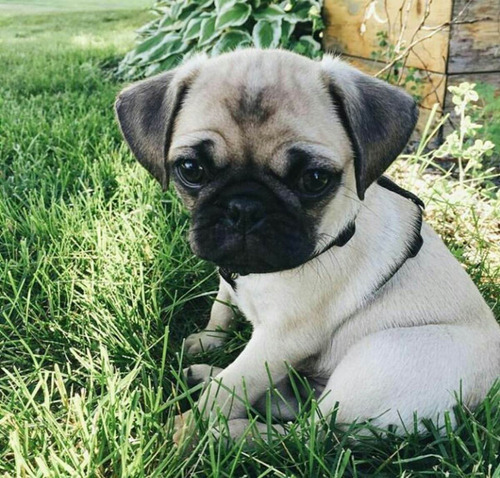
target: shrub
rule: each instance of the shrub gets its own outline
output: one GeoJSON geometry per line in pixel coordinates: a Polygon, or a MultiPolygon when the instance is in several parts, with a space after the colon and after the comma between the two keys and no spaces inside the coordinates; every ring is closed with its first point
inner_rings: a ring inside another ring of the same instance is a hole
{"type": "Polygon", "coordinates": [[[321,16],[321,0],[287,0],[283,1],[263,0],[240,1],[234,0],[158,0],[154,7],[157,18],[147,24],[138,31],[140,39],[136,47],[125,56],[118,68],[118,76],[127,79],[134,79],[155,74],[173,68],[183,59],[200,52],[204,52],[213,56],[242,47],[276,48],[280,47],[314,58],[321,55],[321,47],[318,41],[320,33],[324,26],[321,16]]]}
{"type": "Polygon", "coordinates": [[[500,246],[500,196],[498,192],[498,183],[500,176],[497,170],[489,165],[495,146],[487,137],[478,120],[474,120],[480,98],[475,89],[475,84],[462,83],[458,86],[449,86],[454,108],[453,118],[456,123],[457,129],[448,133],[441,145],[436,149],[430,147],[440,128],[446,124],[450,115],[446,114],[435,122],[438,104],[433,109],[415,152],[400,157],[407,161],[398,161],[391,167],[390,174],[405,187],[420,196],[426,204],[426,219],[441,236],[458,259],[464,264],[497,315],[500,310],[500,246]]]}

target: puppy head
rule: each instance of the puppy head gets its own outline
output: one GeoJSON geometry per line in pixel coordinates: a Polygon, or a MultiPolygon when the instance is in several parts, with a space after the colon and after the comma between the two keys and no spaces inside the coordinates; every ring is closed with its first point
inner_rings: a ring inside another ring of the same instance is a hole
{"type": "Polygon", "coordinates": [[[417,118],[416,107],[411,97],[401,90],[365,75],[336,59],[329,58],[316,62],[289,52],[273,50],[243,50],[211,59],[198,58],[172,71],[132,85],[119,95],[116,105],[117,115],[125,138],[138,159],[165,188],[170,176],[179,194],[192,214],[190,240],[193,251],[202,258],[239,273],[259,273],[285,270],[301,265],[352,222],[370,184],[378,178],[403,149],[414,127],[417,118]]]}

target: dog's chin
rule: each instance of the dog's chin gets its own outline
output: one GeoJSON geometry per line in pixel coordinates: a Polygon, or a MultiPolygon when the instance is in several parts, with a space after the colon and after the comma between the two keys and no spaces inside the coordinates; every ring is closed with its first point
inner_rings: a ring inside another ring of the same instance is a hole
{"type": "Polygon", "coordinates": [[[267,262],[251,261],[235,261],[233,260],[214,262],[219,268],[226,270],[232,273],[236,273],[240,275],[273,273],[279,272],[295,268],[303,264],[307,259],[302,262],[293,261],[282,262],[278,264],[271,264],[267,262]]]}
{"type": "Polygon", "coordinates": [[[235,260],[235,258],[229,258],[226,260],[213,260],[205,256],[204,259],[212,262],[220,268],[228,271],[232,273],[236,273],[240,275],[273,273],[288,270],[298,267],[309,259],[305,257],[303,261],[281,261],[278,263],[271,263],[268,261],[263,261],[255,260],[243,261],[235,260]]]}
{"type": "Polygon", "coordinates": [[[193,252],[199,257],[213,263],[219,267],[228,271],[242,275],[270,273],[284,271],[298,267],[308,261],[314,253],[314,247],[308,244],[304,244],[289,250],[281,245],[281,247],[252,247],[247,246],[243,243],[237,244],[233,242],[229,244],[220,244],[215,248],[210,248],[199,242],[193,243],[191,243],[193,252]]]}

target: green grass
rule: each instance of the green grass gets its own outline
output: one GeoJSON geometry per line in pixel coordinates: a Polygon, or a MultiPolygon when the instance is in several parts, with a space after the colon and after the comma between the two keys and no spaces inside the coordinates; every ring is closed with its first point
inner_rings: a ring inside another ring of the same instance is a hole
{"type": "Polygon", "coordinates": [[[105,10],[128,9],[144,9],[152,6],[154,0],[27,0],[23,1],[15,0],[2,0],[0,3],[0,14],[19,15],[39,13],[77,11],[105,10]]]}
{"type": "MultiPolygon", "coordinates": [[[[492,476],[499,477],[500,395],[497,388],[475,414],[458,409],[459,427],[441,438],[429,424],[429,435],[350,440],[357,428],[346,434],[336,432],[334,425],[306,424],[311,411],[306,409],[285,439],[247,449],[242,443],[229,444],[204,434],[195,450],[182,454],[171,445],[172,417],[192,402],[179,377],[179,370],[189,362],[181,353],[182,338],[204,325],[217,284],[213,268],[192,256],[186,242],[187,216],[172,193],[164,193],[127,152],[115,123],[111,105],[120,86],[110,73],[133,42],[133,30],[147,21],[147,12],[125,11],[44,14],[3,17],[0,22],[0,358],[0,476],[59,477],[166,476],[297,476],[492,476]]],[[[207,353],[195,360],[224,366],[241,350],[250,331],[240,320],[224,350],[207,353]]],[[[493,308],[498,300],[496,274],[485,261],[468,265],[493,308]]],[[[448,242],[460,256],[459,243],[449,236],[448,242]]],[[[492,250],[486,243],[481,250],[492,250]]]]}
{"type": "MultiPolygon", "coordinates": [[[[482,83],[484,84],[478,84],[476,89],[482,95],[481,107],[475,116],[484,124],[483,129],[484,134],[495,144],[497,154],[500,154],[500,96],[497,94],[493,85],[482,83]]],[[[500,161],[497,156],[496,167],[500,169],[500,161]]]]}

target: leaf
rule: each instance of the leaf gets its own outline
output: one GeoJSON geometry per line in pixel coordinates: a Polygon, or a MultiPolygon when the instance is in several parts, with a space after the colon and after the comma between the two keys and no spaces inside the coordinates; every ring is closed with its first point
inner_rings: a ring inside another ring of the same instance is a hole
{"type": "Polygon", "coordinates": [[[182,13],[176,18],[181,21],[185,21],[192,17],[193,13],[196,14],[198,9],[198,6],[194,3],[190,3],[187,7],[183,9],[182,13]]]}
{"type": "Polygon", "coordinates": [[[199,17],[198,18],[194,18],[190,20],[183,35],[184,40],[187,41],[191,40],[195,38],[199,37],[200,32],[202,23],[204,19],[199,17]]]}
{"type": "Polygon", "coordinates": [[[278,46],[280,39],[282,30],[281,29],[281,21],[279,20],[272,21],[264,20],[259,20],[254,27],[252,35],[253,40],[254,44],[257,48],[275,48],[278,46]]]}
{"type": "Polygon", "coordinates": [[[177,20],[181,20],[185,19],[186,15],[190,13],[192,10],[197,8],[196,2],[185,1],[180,1],[172,2],[171,10],[169,15],[177,20]]]}
{"type": "Polygon", "coordinates": [[[182,61],[183,57],[181,54],[173,54],[161,61],[160,66],[160,70],[163,71],[169,70],[175,67],[182,61]]]}
{"type": "Polygon", "coordinates": [[[284,10],[278,5],[271,4],[266,7],[255,12],[253,16],[256,20],[275,20],[283,18],[286,15],[284,10]]]}
{"type": "Polygon", "coordinates": [[[148,65],[144,72],[145,76],[148,77],[158,73],[161,71],[160,63],[153,63],[149,65],[148,65]]]}
{"type": "Polygon", "coordinates": [[[282,32],[280,42],[282,44],[287,44],[295,27],[295,24],[290,23],[284,19],[282,22],[281,29],[282,27],[282,32]]]}
{"type": "Polygon", "coordinates": [[[320,16],[314,16],[312,19],[312,33],[325,29],[325,24],[322,17],[320,16]]]}
{"type": "Polygon", "coordinates": [[[198,7],[199,9],[203,9],[206,8],[214,3],[214,0],[198,0],[197,3],[198,3],[198,7]]]}
{"type": "Polygon", "coordinates": [[[307,56],[311,58],[315,58],[321,56],[321,45],[315,40],[310,36],[303,35],[298,41],[293,44],[292,50],[297,53],[307,56]]]}
{"type": "Polygon", "coordinates": [[[219,12],[223,9],[228,8],[232,6],[237,3],[237,0],[215,0],[215,5],[217,12],[219,12]]]}
{"type": "Polygon", "coordinates": [[[175,54],[181,53],[187,49],[188,45],[178,34],[170,34],[165,36],[163,42],[153,49],[147,52],[142,55],[142,59],[139,65],[145,65],[153,62],[157,62],[163,60],[169,56],[175,54]]]}
{"type": "Polygon", "coordinates": [[[287,13],[286,18],[290,23],[304,22],[310,20],[310,11],[315,8],[314,3],[313,5],[308,1],[302,1],[295,3],[290,9],[284,8],[287,13]]]}
{"type": "Polygon", "coordinates": [[[133,50],[135,55],[140,55],[145,52],[153,48],[160,44],[164,39],[166,33],[160,32],[155,35],[142,42],[133,50]]]}
{"type": "Polygon", "coordinates": [[[244,3],[237,3],[228,7],[224,7],[220,12],[217,17],[215,28],[221,30],[229,27],[240,26],[244,24],[250,16],[251,12],[251,8],[248,4],[244,3]]]}
{"type": "Polygon", "coordinates": [[[165,16],[161,21],[158,26],[158,30],[166,32],[180,29],[182,26],[182,22],[181,22],[177,19],[169,16],[165,16]]]}
{"type": "Polygon", "coordinates": [[[136,78],[139,76],[139,72],[138,68],[134,66],[135,67],[128,68],[126,72],[124,73],[123,74],[124,79],[131,80],[136,78]]]}
{"type": "Polygon", "coordinates": [[[215,28],[216,17],[211,17],[202,21],[200,30],[200,34],[199,45],[204,45],[208,43],[217,37],[220,33],[215,28]]]}
{"type": "Polygon", "coordinates": [[[136,33],[140,35],[149,32],[153,32],[157,30],[159,26],[160,22],[160,18],[157,18],[142,27],[137,30],[136,29],[136,33]]]}
{"type": "Polygon", "coordinates": [[[224,33],[221,37],[217,42],[212,50],[212,56],[218,55],[222,53],[244,47],[251,46],[252,42],[252,39],[248,33],[244,31],[239,31],[235,30],[224,33]]]}

